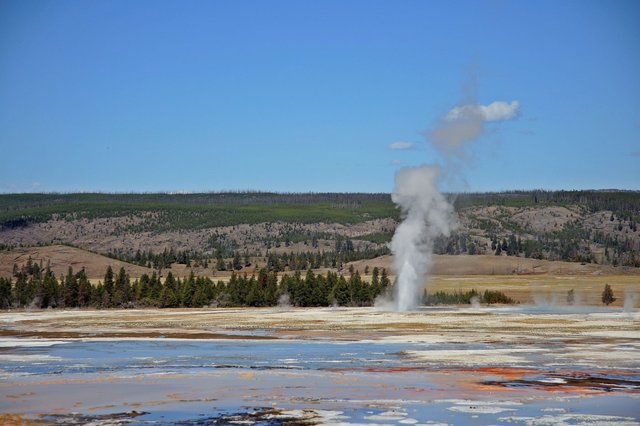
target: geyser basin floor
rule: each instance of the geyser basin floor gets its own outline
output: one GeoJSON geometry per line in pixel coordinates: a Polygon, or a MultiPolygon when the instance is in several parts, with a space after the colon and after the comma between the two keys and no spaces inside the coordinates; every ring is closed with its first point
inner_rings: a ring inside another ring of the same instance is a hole
{"type": "Polygon", "coordinates": [[[640,314],[609,310],[552,313],[525,309],[427,308],[407,313],[380,312],[374,309],[231,310],[57,311],[0,314],[3,334],[0,343],[0,418],[4,423],[18,417],[47,422],[165,424],[180,421],[186,424],[321,424],[434,424],[640,424],[640,314]]]}

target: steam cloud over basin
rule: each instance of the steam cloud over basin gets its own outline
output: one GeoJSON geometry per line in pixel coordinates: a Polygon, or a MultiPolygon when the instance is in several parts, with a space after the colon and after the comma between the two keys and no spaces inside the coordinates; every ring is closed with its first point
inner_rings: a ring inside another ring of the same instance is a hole
{"type": "Polygon", "coordinates": [[[419,301],[421,287],[431,267],[434,240],[440,236],[448,236],[455,227],[453,208],[437,188],[439,173],[438,166],[425,166],[410,168],[403,168],[396,173],[396,182],[392,200],[400,207],[405,218],[397,228],[391,243],[391,249],[394,255],[394,266],[397,276],[395,299],[396,309],[403,311],[415,308],[419,301]]]}

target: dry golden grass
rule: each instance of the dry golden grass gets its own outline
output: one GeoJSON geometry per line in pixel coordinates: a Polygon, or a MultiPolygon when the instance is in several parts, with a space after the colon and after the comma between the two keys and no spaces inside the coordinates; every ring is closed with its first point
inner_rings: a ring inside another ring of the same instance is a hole
{"type": "Polygon", "coordinates": [[[640,276],[630,275],[590,275],[586,276],[566,275],[562,276],[542,275],[538,276],[498,275],[476,275],[455,277],[445,276],[433,276],[427,286],[428,292],[445,291],[464,291],[475,289],[479,291],[490,290],[495,290],[503,292],[521,303],[550,303],[565,304],[568,291],[573,289],[575,294],[575,302],[578,304],[601,305],[601,295],[606,283],[610,284],[617,299],[611,306],[623,306],[625,295],[634,294],[640,295],[640,276]]]}

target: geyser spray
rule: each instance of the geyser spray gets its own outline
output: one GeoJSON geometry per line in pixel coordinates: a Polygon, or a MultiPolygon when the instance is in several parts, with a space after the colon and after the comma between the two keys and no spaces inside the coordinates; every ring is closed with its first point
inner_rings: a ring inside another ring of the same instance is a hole
{"type": "MultiPolygon", "coordinates": [[[[397,228],[391,243],[395,271],[397,277],[394,296],[394,305],[397,310],[404,311],[417,307],[420,300],[420,292],[425,281],[432,263],[434,240],[440,236],[448,237],[455,226],[456,222],[453,207],[438,189],[440,169],[434,165],[426,165],[418,167],[409,167],[398,170],[395,177],[395,188],[391,198],[401,209],[404,219],[397,228]]],[[[466,100],[463,104],[455,107],[438,119],[434,128],[430,131],[425,133],[427,140],[443,158],[445,164],[449,165],[448,175],[452,175],[450,168],[464,159],[466,144],[483,136],[486,122],[496,122],[517,119],[520,105],[518,101],[507,102],[497,101],[487,105],[480,105],[475,101],[476,79],[472,74],[465,88],[466,100]]]]}
{"type": "Polygon", "coordinates": [[[396,230],[391,243],[391,249],[394,256],[394,266],[397,276],[395,291],[395,306],[397,310],[402,311],[413,309],[418,305],[420,298],[420,291],[431,266],[434,241],[438,236],[449,236],[455,225],[453,207],[440,192],[437,188],[439,170],[437,166],[424,166],[398,170],[395,179],[395,188],[391,199],[401,208],[404,219],[396,230]]]}

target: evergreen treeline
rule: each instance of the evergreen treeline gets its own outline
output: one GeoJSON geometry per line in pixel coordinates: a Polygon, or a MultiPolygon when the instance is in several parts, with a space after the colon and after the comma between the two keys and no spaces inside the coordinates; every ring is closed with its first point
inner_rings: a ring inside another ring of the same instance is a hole
{"type": "MultiPolygon", "coordinates": [[[[155,269],[167,269],[174,263],[184,264],[188,266],[202,266],[217,271],[224,271],[239,270],[252,265],[250,253],[246,251],[232,250],[221,248],[214,250],[213,258],[200,251],[191,250],[177,251],[172,248],[159,253],[138,250],[134,253],[123,250],[112,251],[108,253],[109,257],[130,263],[155,269]]],[[[355,248],[352,240],[338,237],[335,243],[335,249],[326,251],[282,252],[270,252],[264,257],[269,271],[281,272],[288,271],[304,271],[308,269],[329,268],[339,268],[346,263],[359,260],[370,259],[389,254],[391,250],[386,246],[374,248],[370,247],[361,250],[355,248]]]]}
{"type": "Polygon", "coordinates": [[[456,290],[452,293],[441,291],[429,294],[425,288],[421,302],[425,305],[438,305],[443,304],[447,305],[454,304],[471,304],[475,301],[486,304],[512,304],[516,303],[513,299],[505,295],[503,292],[491,290],[486,290],[482,293],[481,293],[474,289],[465,292],[456,290]]]}
{"type": "MultiPolygon", "coordinates": [[[[0,194],[0,211],[6,211],[53,206],[98,204],[103,205],[195,205],[222,205],[226,206],[243,205],[305,204],[326,203],[336,206],[356,208],[372,202],[391,202],[389,193],[278,193],[254,191],[237,191],[231,192],[180,193],[42,193],[0,194]]],[[[586,206],[592,211],[605,210],[616,212],[640,212],[640,193],[636,191],[613,190],[564,190],[554,191],[536,190],[472,193],[449,194],[455,201],[456,207],[464,207],[472,205],[487,205],[520,206],[578,204],[586,206]]]]}
{"type": "Polygon", "coordinates": [[[20,268],[14,264],[14,279],[0,278],[0,308],[72,308],[79,307],[112,308],[155,307],[167,308],[217,306],[246,306],[255,307],[288,304],[301,307],[338,305],[343,306],[371,306],[378,295],[389,292],[391,284],[385,269],[373,268],[371,282],[364,282],[357,271],[347,278],[332,272],[321,275],[309,270],[303,275],[298,271],[291,275],[282,275],[279,280],[277,273],[263,268],[255,275],[250,276],[233,273],[228,282],[215,282],[207,277],[196,276],[192,273],[183,279],[177,278],[170,271],[163,280],[155,272],[150,276],[146,274],[132,282],[123,267],[116,274],[110,266],[106,269],[104,280],[92,287],[83,268],[75,274],[70,266],[67,274],[58,279],[49,267],[36,264],[30,261],[20,268]]]}
{"type": "Polygon", "coordinates": [[[281,193],[256,191],[228,191],[226,192],[179,193],[160,192],[156,193],[40,193],[0,194],[0,210],[10,210],[22,208],[34,208],[54,205],[77,204],[163,204],[186,205],[227,205],[276,204],[303,204],[324,203],[341,204],[347,206],[354,206],[373,201],[390,201],[389,193],[320,193],[308,192],[304,193],[286,192],[281,193]]]}

